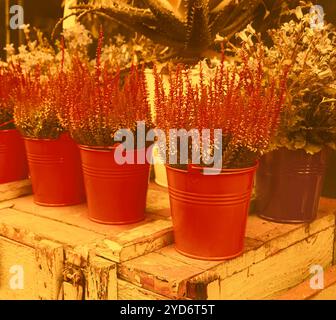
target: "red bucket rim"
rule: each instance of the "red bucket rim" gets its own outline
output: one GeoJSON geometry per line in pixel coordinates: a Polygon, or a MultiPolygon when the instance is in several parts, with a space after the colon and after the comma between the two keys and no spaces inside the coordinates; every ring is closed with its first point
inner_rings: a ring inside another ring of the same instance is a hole
{"type": "Polygon", "coordinates": [[[52,142],[60,140],[63,137],[67,137],[71,138],[69,134],[66,132],[64,132],[60,134],[58,138],[54,139],[50,138],[34,138],[23,136],[24,140],[31,141],[41,141],[52,142]]]}
{"type": "Polygon", "coordinates": [[[59,139],[60,138],[55,139],[39,138],[33,138],[25,137],[24,135],[24,138],[23,136],[24,140],[29,141],[41,141],[41,142],[43,141],[47,142],[58,141],[59,139]]]}
{"type": "Polygon", "coordinates": [[[8,133],[12,132],[16,131],[14,132],[19,132],[19,130],[15,128],[13,129],[8,129],[2,130],[0,127],[0,132],[4,133],[8,133]]]}
{"type": "MultiPolygon", "coordinates": [[[[218,177],[218,175],[237,174],[251,172],[255,171],[258,167],[259,165],[259,161],[257,161],[255,165],[250,167],[244,168],[223,169],[222,168],[221,173],[217,174],[218,177]]],[[[184,174],[189,174],[193,173],[202,174],[204,167],[196,166],[192,166],[191,170],[189,168],[186,170],[174,168],[169,165],[166,164],[165,167],[169,170],[177,172],[184,174]]],[[[206,169],[210,170],[213,168],[208,168],[206,169]]],[[[218,169],[213,169],[213,171],[217,170],[218,169]]]]}
{"type": "MultiPolygon", "coordinates": [[[[110,152],[116,149],[120,144],[112,146],[93,146],[83,145],[79,145],[79,148],[82,150],[89,151],[106,152],[110,152]]],[[[144,151],[148,149],[149,148],[142,148],[140,149],[133,149],[129,151],[144,151]]]]}

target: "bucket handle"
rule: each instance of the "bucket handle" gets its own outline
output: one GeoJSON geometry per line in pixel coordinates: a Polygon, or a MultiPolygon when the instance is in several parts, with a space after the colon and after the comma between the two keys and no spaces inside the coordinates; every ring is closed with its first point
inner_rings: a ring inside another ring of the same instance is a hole
{"type": "Polygon", "coordinates": [[[0,123],[0,128],[12,123],[14,123],[14,120],[10,120],[10,121],[5,122],[1,124],[0,123]]]}
{"type": "Polygon", "coordinates": [[[187,165],[187,169],[188,173],[193,174],[201,174],[203,171],[203,167],[197,165],[191,164],[190,163],[187,165]]]}

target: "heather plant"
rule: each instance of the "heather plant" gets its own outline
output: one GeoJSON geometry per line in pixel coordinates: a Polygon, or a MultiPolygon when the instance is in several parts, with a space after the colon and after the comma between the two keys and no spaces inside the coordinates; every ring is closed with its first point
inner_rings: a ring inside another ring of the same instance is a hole
{"type": "Polygon", "coordinates": [[[114,71],[106,64],[101,64],[102,35],[98,46],[95,70],[94,73],[88,64],[76,58],[74,59],[72,68],[69,72],[60,74],[63,96],[60,96],[60,105],[58,116],[62,123],[67,129],[78,144],[90,146],[106,147],[110,147],[117,143],[115,136],[119,129],[127,129],[136,137],[137,122],[144,122],[147,129],[152,126],[151,121],[150,109],[147,96],[147,91],[144,70],[135,65],[132,66],[128,74],[122,76],[120,71],[114,71]]]}
{"type": "MultiPolygon", "coordinates": [[[[165,88],[163,80],[155,71],[156,85],[156,97],[155,101],[156,111],[156,126],[165,132],[167,139],[167,158],[175,155],[180,160],[180,149],[172,147],[171,139],[176,138],[171,134],[173,129],[179,130],[184,129],[189,132],[195,129],[200,133],[204,129],[210,129],[209,141],[206,148],[189,140],[188,162],[193,164],[192,150],[201,146],[199,164],[204,167],[209,166],[209,157],[212,157],[217,147],[221,147],[222,168],[237,168],[253,166],[261,155],[268,149],[270,141],[278,126],[286,91],[286,76],[288,67],[283,68],[279,75],[267,80],[269,85],[265,86],[265,79],[267,75],[264,70],[264,49],[259,45],[257,61],[250,60],[245,50],[240,51],[241,63],[228,64],[223,60],[219,66],[214,70],[214,76],[205,76],[201,69],[198,84],[193,83],[189,70],[183,66],[179,66],[176,71],[170,71],[169,87],[165,88]],[[214,134],[216,129],[221,131],[219,137],[214,134]]],[[[184,168],[187,166],[178,160],[177,167],[184,168]]]]}
{"type": "Polygon", "coordinates": [[[13,119],[14,106],[13,93],[17,87],[19,83],[19,74],[20,74],[18,69],[12,66],[11,68],[5,67],[0,67],[0,130],[14,129],[15,127],[13,119]]]}
{"type": "Polygon", "coordinates": [[[57,116],[57,111],[59,108],[58,102],[61,101],[60,96],[64,94],[61,91],[60,77],[51,75],[51,74],[42,77],[37,69],[34,73],[22,74],[19,84],[14,97],[15,101],[14,112],[14,118],[16,126],[25,137],[36,139],[57,139],[64,130],[57,116]]]}

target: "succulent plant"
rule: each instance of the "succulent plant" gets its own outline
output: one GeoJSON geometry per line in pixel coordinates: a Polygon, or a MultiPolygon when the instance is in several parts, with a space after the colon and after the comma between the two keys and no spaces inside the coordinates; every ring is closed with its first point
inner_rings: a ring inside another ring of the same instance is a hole
{"type": "MultiPolygon", "coordinates": [[[[75,11],[72,15],[76,14],[79,18],[89,13],[108,18],[118,23],[146,36],[156,43],[164,45],[171,49],[171,53],[170,58],[177,57],[181,57],[184,59],[199,59],[207,56],[210,50],[214,48],[217,35],[229,38],[242,29],[256,17],[257,9],[261,4],[265,7],[265,0],[153,0],[142,0],[144,6],[139,6],[128,4],[127,1],[117,0],[111,0],[108,5],[104,5],[92,3],[79,5],[72,7],[75,11]]],[[[276,3],[282,3],[284,0],[275,0],[276,3]]]]}

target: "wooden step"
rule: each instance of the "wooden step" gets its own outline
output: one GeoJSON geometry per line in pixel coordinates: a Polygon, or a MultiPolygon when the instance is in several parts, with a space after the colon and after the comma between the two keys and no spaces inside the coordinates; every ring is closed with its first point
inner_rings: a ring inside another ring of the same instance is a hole
{"type": "MultiPolygon", "coordinates": [[[[32,196],[24,196],[16,199],[0,202],[0,299],[118,299],[118,284],[116,274],[116,263],[138,257],[159,249],[172,243],[173,239],[172,224],[169,211],[169,200],[166,190],[151,183],[148,193],[146,220],[136,224],[120,226],[103,225],[90,221],[87,216],[87,208],[85,204],[76,206],[56,208],[43,207],[35,205],[32,196]],[[23,290],[14,290],[10,289],[11,270],[12,266],[20,266],[24,272],[25,285],[23,290]]],[[[130,290],[131,285],[121,286],[121,297],[130,295],[122,289],[130,290]]],[[[146,290],[134,290],[140,293],[146,290]]]]}
{"type": "Polygon", "coordinates": [[[28,195],[32,193],[32,189],[30,180],[26,179],[28,180],[17,181],[4,184],[0,184],[0,201],[4,201],[17,198],[23,196],[28,195]]]}
{"type": "Polygon", "coordinates": [[[32,196],[23,197],[13,200],[2,202],[0,207],[4,208],[0,213],[0,236],[11,238],[14,240],[26,233],[57,241],[57,242],[73,246],[84,245],[94,243],[94,247],[96,254],[115,262],[125,261],[161,248],[173,242],[172,224],[170,216],[168,196],[166,190],[155,185],[151,184],[149,188],[147,206],[146,219],[140,223],[119,226],[98,224],[89,220],[87,216],[87,204],[68,207],[44,207],[34,204],[32,196]],[[13,230],[17,230],[16,234],[13,230]]]}
{"type": "MultiPolygon", "coordinates": [[[[124,226],[101,225],[88,220],[86,205],[61,208],[40,207],[34,204],[32,196],[23,196],[18,198],[0,202],[0,299],[179,299],[274,299],[289,292],[289,288],[293,288],[310,277],[310,265],[320,265],[325,268],[334,264],[335,222],[336,200],[321,199],[317,220],[310,224],[288,225],[264,221],[254,215],[249,215],[245,244],[245,250],[243,256],[227,261],[204,261],[187,258],[175,251],[173,244],[173,235],[167,190],[150,183],[148,195],[146,220],[140,223],[124,226]],[[12,291],[8,286],[11,275],[10,270],[13,265],[23,266],[25,273],[25,290],[12,291]]],[[[323,291],[319,292],[320,296],[332,295],[335,289],[334,282],[325,280],[328,285],[323,291]]],[[[17,196],[24,195],[27,190],[22,193],[17,192],[17,196]]],[[[20,183],[13,189],[20,190],[20,183]]]]}
{"type": "Polygon", "coordinates": [[[331,265],[334,261],[335,219],[336,200],[321,199],[319,213],[317,220],[310,224],[302,224],[294,225],[273,223],[262,220],[256,216],[249,216],[245,245],[245,251],[243,255],[232,260],[216,262],[212,261],[204,261],[187,258],[175,251],[173,246],[168,246],[157,251],[120,264],[118,266],[118,277],[142,288],[171,299],[270,299],[280,292],[300,283],[310,275],[310,266],[316,264],[326,267],[331,265]]]}

